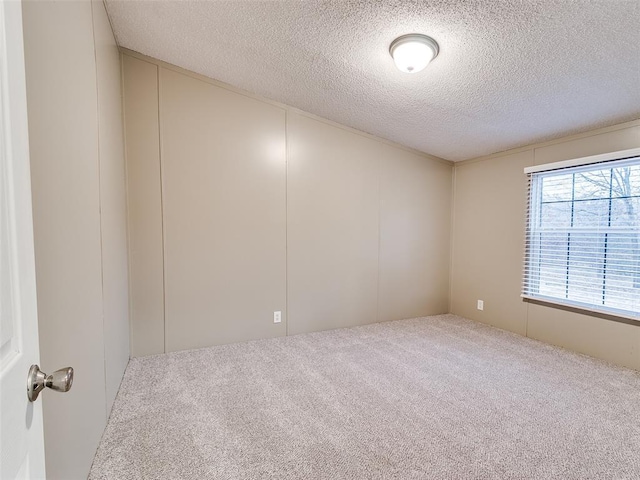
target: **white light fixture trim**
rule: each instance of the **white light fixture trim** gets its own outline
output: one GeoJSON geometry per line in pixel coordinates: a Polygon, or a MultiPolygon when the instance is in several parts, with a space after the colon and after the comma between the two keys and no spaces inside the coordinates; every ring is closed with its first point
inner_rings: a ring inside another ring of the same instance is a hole
{"type": "Polygon", "coordinates": [[[439,53],[439,47],[437,42],[432,38],[428,36],[420,34],[408,34],[396,38],[390,45],[389,51],[398,69],[406,73],[417,73],[424,69],[439,53]]]}

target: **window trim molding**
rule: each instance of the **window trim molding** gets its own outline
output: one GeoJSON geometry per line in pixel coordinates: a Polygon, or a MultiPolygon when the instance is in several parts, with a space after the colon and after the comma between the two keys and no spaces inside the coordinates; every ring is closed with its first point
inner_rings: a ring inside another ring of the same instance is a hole
{"type": "Polygon", "coordinates": [[[553,299],[532,297],[525,295],[521,295],[522,302],[533,304],[549,308],[553,308],[577,314],[589,316],[622,323],[629,325],[640,327],[640,319],[631,317],[626,314],[621,314],[619,315],[610,311],[599,310],[589,307],[585,307],[557,302],[553,299]]]}
{"type": "Polygon", "coordinates": [[[527,302],[543,304],[550,307],[559,307],[584,314],[596,315],[602,317],[610,317],[633,324],[640,325],[640,314],[637,316],[631,316],[628,312],[618,310],[611,308],[596,308],[591,305],[571,300],[561,300],[551,297],[541,295],[536,296],[521,294],[521,298],[527,302]]]}
{"type": "Polygon", "coordinates": [[[617,161],[640,156],[640,147],[631,149],[584,157],[562,161],[540,165],[527,167],[523,170],[525,174],[537,173],[547,171],[556,170],[573,167],[583,166],[610,161],[617,161]]]}

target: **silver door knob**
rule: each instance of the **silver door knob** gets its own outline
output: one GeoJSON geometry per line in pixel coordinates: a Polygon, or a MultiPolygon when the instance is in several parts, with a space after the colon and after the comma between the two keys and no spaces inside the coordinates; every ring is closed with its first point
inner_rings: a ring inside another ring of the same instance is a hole
{"type": "Polygon", "coordinates": [[[41,371],[38,365],[32,365],[29,371],[27,391],[29,401],[32,402],[36,400],[40,392],[45,388],[49,388],[55,391],[62,392],[66,392],[70,390],[73,382],[74,372],[72,367],[60,369],[49,375],[41,371]]]}

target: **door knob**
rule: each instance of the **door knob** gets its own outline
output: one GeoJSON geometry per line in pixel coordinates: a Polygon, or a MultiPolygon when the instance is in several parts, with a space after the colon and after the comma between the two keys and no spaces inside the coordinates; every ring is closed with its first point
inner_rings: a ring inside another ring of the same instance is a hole
{"type": "Polygon", "coordinates": [[[32,402],[36,400],[40,392],[45,388],[49,388],[55,391],[62,392],[66,392],[70,390],[73,382],[74,372],[72,367],[60,369],[49,375],[40,370],[38,365],[32,365],[29,371],[27,391],[29,401],[32,402]]]}

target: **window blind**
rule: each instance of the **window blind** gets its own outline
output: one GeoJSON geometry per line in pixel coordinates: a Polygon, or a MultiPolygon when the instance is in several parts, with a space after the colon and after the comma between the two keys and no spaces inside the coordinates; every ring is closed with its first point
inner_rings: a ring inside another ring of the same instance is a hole
{"type": "Polygon", "coordinates": [[[528,171],[529,181],[525,253],[522,296],[640,320],[640,151],[635,156],[581,165],[566,162],[528,171]]]}

